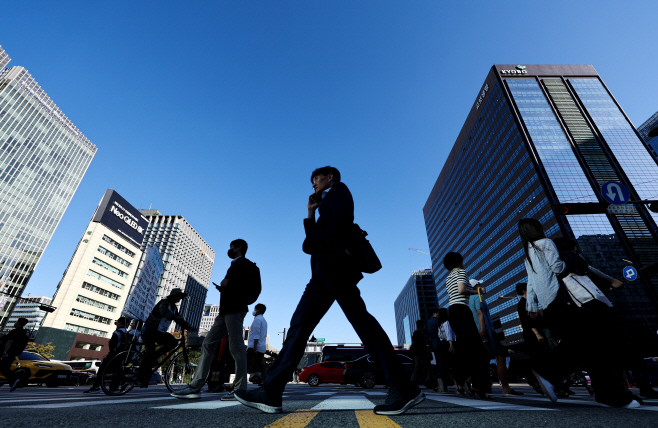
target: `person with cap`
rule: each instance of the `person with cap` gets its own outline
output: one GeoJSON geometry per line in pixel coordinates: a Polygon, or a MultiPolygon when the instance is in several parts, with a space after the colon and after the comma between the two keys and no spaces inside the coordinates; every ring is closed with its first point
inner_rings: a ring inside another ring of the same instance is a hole
{"type": "MultiPolygon", "coordinates": [[[[507,351],[496,337],[495,330],[486,300],[480,295],[471,295],[469,299],[469,306],[473,315],[476,327],[479,331],[480,336],[484,345],[491,357],[495,357],[497,368],[497,374],[501,384],[503,397],[525,395],[514,390],[509,386],[506,361],[507,359],[507,351]]],[[[470,279],[471,286],[475,287],[484,283],[476,279],[470,279]]]]}
{"type": "Polygon", "coordinates": [[[12,392],[19,386],[20,379],[14,376],[11,366],[17,356],[23,352],[29,341],[27,332],[24,328],[28,321],[26,318],[19,318],[14,325],[14,329],[4,336],[0,342],[0,372],[7,380],[7,382],[10,386],[10,392],[12,392]]]}
{"type": "Polygon", "coordinates": [[[144,326],[142,336],[143,341],[146,347],[146,352],[139,370],[134,381],[134,385],[141,388],[147,388],[152,372],[153,367],[157,360],[168,352],[176,347],[177,343],[177,339],[171,334],[167,332],[173,320],[183,329],[189,329],[189,325],[179,313],[176,304],[186,297],[187,293],[183,292],[180,288],[174,288],[168,296],[158,302],[147,319],[144,326]]]}
{"type": "Polygon", "coordinates": [[[108,344],[109,352],[103,359],[100,366],[97,371],[97,375],[91,388],[83,392],[86,394],[95,394],[101,392],[101,386],[102,374],[110,360],[123,349],[124,346],[127,342],[127,333],[126,326],[128,321],[125,317],[121,317],[115,321],[116,329],[113,333],[108,344]]]}

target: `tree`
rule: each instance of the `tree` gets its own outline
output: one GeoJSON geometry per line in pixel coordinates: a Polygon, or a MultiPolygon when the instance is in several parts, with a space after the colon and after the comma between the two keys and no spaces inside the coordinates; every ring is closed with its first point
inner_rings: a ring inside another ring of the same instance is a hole
{"type": "Polygon", "coordinates": [[[55,347],[49,342],[45,345],[40,344],[36,344],[33,342],[29,342],[25,350],[36,352],[49,359],[54,357],[54,352],[55,347]]]}

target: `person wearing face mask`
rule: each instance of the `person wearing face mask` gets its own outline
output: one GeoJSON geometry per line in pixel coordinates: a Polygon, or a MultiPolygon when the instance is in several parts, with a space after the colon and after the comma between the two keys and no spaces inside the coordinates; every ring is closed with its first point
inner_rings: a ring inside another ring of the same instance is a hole
{"type": "Polygon", "coordinates": [[[241,239],[230,242],[230,248],[227,253],[232,260],[225,277],[219,285],[213,283],[217,289],[221,293],[219,314],[216,318],[202,345],[202,351],[194,377],[186,389],[170,394],[174,397],[184,399],[200,398],[201,390],[208,377],[217,348],[223,338],[228,335],[229,350],[235,362],[235,379],[232,392],[221,397],[221,401],[235,401],[233,391],[247,390],[247,359],[243,336],[243,323],[248,310],[246,290],[250,289],[250,281],[255,264],[245,257],[248,247],[247,242],[241,239]]]}
{"type": "Polygon", "coordinates": [[[265,378],[267,368],[265,360],[267,329],[267,322],[263,316],[266,310],[266,306],[262,303],[258,303],[253,312],[254,319],[250,329],[248,339],[247,356],[249,373],[260,373],[261,380],[265,378]]]}

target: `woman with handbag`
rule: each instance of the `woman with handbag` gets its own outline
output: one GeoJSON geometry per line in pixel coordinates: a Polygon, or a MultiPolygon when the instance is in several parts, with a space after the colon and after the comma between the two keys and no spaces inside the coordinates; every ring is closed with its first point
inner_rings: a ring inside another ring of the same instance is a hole
{"type": "MultiPolygon", "coordinates": [[[[526,218],[520,220],[518,226],[525,253],[525,265],[528,276],[527,297],[527,309],[530,317],[536,317],[539,304],[543,309],[543,316],[551,332],[556,334],[560,343],[553,353],[552,367],[542,369],[543,373],[534,372],[544,392],[552,401],[557,401],[554,391],[553,385],[566,377],[578,366],[583,365],[589,373],[596,393],[596,401],[603,406],[624,407],[628,408],[641,406],[623,386],[623,373],[619,368],[619,361],[612,349],[616,346],[604,336],[606,323],[600,312],[587,309],[575,304],[561,279],[573,273],[579,274],[582,267],[577,260],[563,261],[554,242],[546,238],[542,225],[538,220],[526,218]]],[[[585,275],[588,268],[585,262],[585,275]]]]}

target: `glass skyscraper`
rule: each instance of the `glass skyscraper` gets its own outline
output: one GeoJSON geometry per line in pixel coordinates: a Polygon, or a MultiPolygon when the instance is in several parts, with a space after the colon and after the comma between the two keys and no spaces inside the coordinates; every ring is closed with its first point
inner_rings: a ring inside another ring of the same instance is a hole
{"type": "Polygon", "coordinates": [[[4,68],[9,61],[7,54],[0,47],[0,137],[0,331],[4,325],[33,272],[95,154],[97,149],[71,122],[53,102],[23,67],[4,68]]]}
{"type": "Polygon", "coordinates": [[[486,299],[493,317],[502,323],[506,344],[512,344],[523,340],[516,311],[515,283],[527,281],[523,250],[517,228],[519,219],[529,217],[542,221],[548,238],[563,236],[575,238],[590,264],[616,278],[622,278],[624,265],[633,264],[640,272],[639,279],[610,294],[626,328],[644,347],[645,353],[658,351],[656,336],[658,300],[658,276],[645,268],[658,261],[658,216],[641,203],[627,214],[611,214],[606,211],[601,188],[605,182],[621,182],[630,190],[632,201],[658,199],[658,163],[593,67],[588,65],[494,65],[490,71],[475,100],[463,127],[424,207],[425,220],[439,305],[447,308],[448,300],[445,282],[448,273],[441,262],[448,251],[463,253],[469,277],[483,280],[487,288],[486,299]],[[572,204],[566,211],[560,204],[572,204]]]}
{"type": "Polygon", "coordinates": [[[438,307],[437,296],[432,271],[433,270],[428,269],[413,272],[394,303],[398,346],[411,345],[411,335],[416,329],[416,321],[421,320],[428,320],[432,315],[432,310],[438,307]]]}
{"type": "Polygon", "coordinates": [[[658,111],[642,124],[642,125],[638,127],[638,131],[643,140],[647,143],[654,156],[654,157],[658,157],[658,136],[650,137],[648,135],[653,128],[658,127],[658,111]]]}

